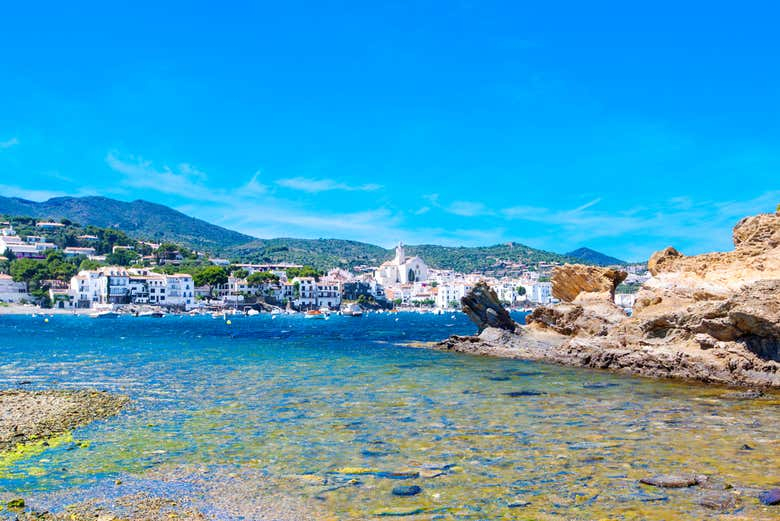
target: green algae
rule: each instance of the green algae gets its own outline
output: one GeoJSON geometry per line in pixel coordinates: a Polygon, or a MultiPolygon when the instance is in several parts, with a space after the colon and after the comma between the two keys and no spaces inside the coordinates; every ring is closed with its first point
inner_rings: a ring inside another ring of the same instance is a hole
{"type": "MultiPolygon", "coordinates": [[[[54,448],[73,441],[72,433],[68,432],[48,439],[40,439],[19,444],[9,451],[0,454],[0,479],[10,477],[13,475],[10,471],[16,464],[40,455],[48,449],[54,448]]],[[[46,474],[45,470],[39,467],[31,467],[28,471],[28,475],[39,476],[46,474]]]]}

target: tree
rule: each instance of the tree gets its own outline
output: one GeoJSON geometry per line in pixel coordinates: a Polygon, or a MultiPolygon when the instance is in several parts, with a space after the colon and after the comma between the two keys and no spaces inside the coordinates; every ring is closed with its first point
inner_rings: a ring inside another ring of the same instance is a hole
{"type": "Polygon", "coordinates": [[[80,262],[78,269],[79,271],[90,270],[94,270],[100,267],[101,263],[97,261],[85,258],[80,262]]]}
{"type": "Polygon", "coordinates": [[[106,262],[111,265],[128,266],[138,257],[138,254],[134,251],[126,249],[118,249],[110,254],[106,255],[106,262]]]}
{"type": "Polygon", "coordinates": [[[48,273],[48,278],[65,281],[70,279],[77,271],[75,264],[65,259],[64,255],[58,250],[48,252],[46,260],[46,269],[48,273]]]}
{"type": "Polygon", "coordinates": [[[323,273],[311,266],[304,266],[300,268],[290,268],[286,270],[287,278],[292,279],[296,277],[312,277],[318,280],[323,273]]]}
{"type": "Polygon", "coordinates": [[[47,272],[45,261],[26,258],[22,258],[12,261],[10,268],[10,274],[15,282],[30,282],[36,279],[39,280],[47,277],[47,272]]]}
{"type": "Polygon", "coordinates": [[[516,292],[518,296],[525,296],[526,294],[526,288],[523,286],[519,286],[516,288],[516,292]]]}
{"type": "Polygon", "coordinates": [[[240,279],[246,278],[249,276],[249,272],[245,269],[234,269],[232,273],[233,276],[240,279]]]}
{"type": "Polygon", "coordinates": [[[255,272],[246,277],[247,283],[250,285],[257,286],[262,285],[268,283],[275,283],[279,281],[279,277],[275,274],[271,272],[255,272]]]}
{"type": "Polygon", "coordinates": [[[10,248],[6,248],[5,252],[3,254],[4,257],[10,261],[16,260],[16,256],[10,248]]]}
{"type": "Polygon", "coordinates": [[[215,286],[228,283],[228,272],[224,267],[210,265],[212,266],[206,266],[200,269],[193,274],[193,281],[196,286],[208,286],[212,293],[215,286]]]}

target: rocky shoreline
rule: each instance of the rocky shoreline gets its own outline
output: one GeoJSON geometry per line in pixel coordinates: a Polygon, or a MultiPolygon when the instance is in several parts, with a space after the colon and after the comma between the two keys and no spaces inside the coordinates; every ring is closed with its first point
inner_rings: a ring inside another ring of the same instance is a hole
{"type": "Polygon", "coordinates": [[[435,349],[502,357],[552,362],[564,365],[612,370],[641,376],[671,378],[749,387],[780,388],[780,213],[747,217],[734,226],[734,251],[687,257],[671,247],[652,255],[648,266],[653,276],[639,292],[633,314],[629,317],[613,303],[615,289],[627,274],[618,270],[579,265],[567,265],[555,269],[552,276],[553,294],[561,303],[538,308],[527,318],[527,325],[515,324],[486,285],[478,284],[462,302],[465,311],[479,327],[479,336],[452,337],[435,345],[435,349]]]}
{"type": "Polygon", "coordinates": [[[30,442],[43,441],[94,421],[115,415],[129,402],[129,397],[112,395],[108,393],[94,390],[58,390],[32,391],[12,389],[0,391],[0,456],[30,442]]]}

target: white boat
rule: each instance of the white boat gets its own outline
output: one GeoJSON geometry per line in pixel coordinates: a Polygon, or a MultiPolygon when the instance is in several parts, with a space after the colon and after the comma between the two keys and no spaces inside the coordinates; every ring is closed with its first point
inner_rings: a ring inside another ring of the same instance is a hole
{"type": "Polygon", "coordinates": [[[271,315],[279,315],[283,313],[283,311],[279,308],[273,308],[271,311],[271,315]]]}
{"type": "Polygon", "coordinates": [[[260,312],[254,309],[250,309],[246,311],[246,315],[249,316],[255,316],[260,314],[260,312]]]}
{"type": "Polygon", "coordinates": [[[341,314],[344,316],[356,317],[360,317],[363,315],[363,311],[360,305],[355,303],[347,305],[344,309],[341,310],[341,314]]]}
{"type": "Polygon", "coordinates": [[[117,318],[119,315],[119,313],[111,311],[104,311],[102,312],[98,312],[88,315],[92,318],[117,318]]]}
{"type": "Polygon", "coordinates": [[[145,311],[147,312],[142,312],[137,315],[138,317],[157,318],[162,318],[166,315],[165,314],[159,311],[145,311]]]}

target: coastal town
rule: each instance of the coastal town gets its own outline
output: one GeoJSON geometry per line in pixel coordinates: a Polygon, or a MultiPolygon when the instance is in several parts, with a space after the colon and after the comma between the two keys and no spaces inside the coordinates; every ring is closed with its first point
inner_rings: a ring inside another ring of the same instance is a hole
{"type": "MultiPolygon", "coordinates": [[[[509,272],[499,276],[483,272],[465,273],[431,267],[420,257],[407,254],[403,243],[397,244],[394,257],[378,266],[361,266],[352,271],[338,267],[322,272],[304,264],[284,263],[246,263],[239,260],[214,257],[202,252],[187,251],[174,245],[142,241],[118,240],[107,245],[101,242],[102,230],[76,235],[71,245],[60,248],[52,234],[67,226],[63,222],[39,221],[34,222],[35,233],[18,233],[9,219],[0,223],[0,262],[23,259],[31,267],[27,271],[8,269],[9,273],[0,273],[0,301],[5,303],[38,305],[59,310],[123,311],[133,313],[193,313],[226,311],[252,313],[266,311],[275,312],[336,311],[347,309],[363,311],[388,309],[430,311],[458,310],[463,297],[480,281],[487,282],[507,308],[526,309],[553,303],[550,272],[558,263],[540,263],[533,267],[515,263],[509,272]],[[33,268],[45,262],[58,260],[67,267],[62,276],[36,277],[33,268]],[[186,269],[189,260],[194,259],[198,269],[186,269]]],[[[635,294],[629,289],[640,285],[649,277],[643,265],[623,266],[629,273],[624,285],[629,291],[615,293],[615,301],[619,306],[630,310],[635,294]]]]}

